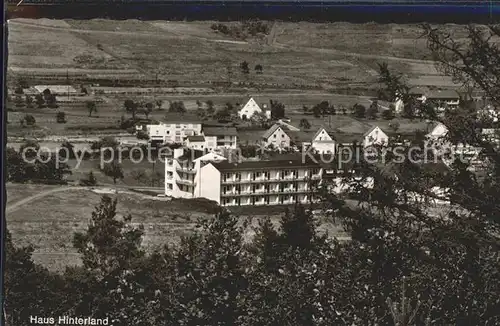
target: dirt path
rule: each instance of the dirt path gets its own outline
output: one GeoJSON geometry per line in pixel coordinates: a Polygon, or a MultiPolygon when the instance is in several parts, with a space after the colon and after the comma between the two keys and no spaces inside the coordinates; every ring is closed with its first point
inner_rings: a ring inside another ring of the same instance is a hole
{"type": "MultiPolygon", "coordinates": [[[[6,207],[5,213],[8,214],[33,201],[50,195],[56,193],[66,191],[85,190],[113,188],[120,189],[126,189],[149,190],[159,190],[164,188],[152,187],[137,187],[123,186],[119,185],[115,187],[112,185],[105,185],[101,186],[96,186],[92,187],[84,186],[65,186],[58,188],[47,190],[25,198],[11,204],[8,204],[6,207]]],[[[119,191],[120,194],[126,193],[127,194],[132,194],[140,196],[145,196],[144,194],[138,193],[131,191],[119,191]]]]}

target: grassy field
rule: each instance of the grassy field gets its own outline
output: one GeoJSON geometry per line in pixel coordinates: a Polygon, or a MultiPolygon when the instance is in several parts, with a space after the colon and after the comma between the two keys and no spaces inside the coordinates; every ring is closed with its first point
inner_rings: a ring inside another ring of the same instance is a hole
{"type": "MultiPolygon", "coordinates": [[[[58,69],[63,68],[79,68],[94,69],[97,74],[100,69],[115,70],[134,69],[152,78],[157,74],[161,77],[183,81],[219,81],[223,80],[248,81],[265,84],[288,85],[312,85],[327,87],[356,83],[373,84],[376,79],[376,63],[387,59],[412,76],[412,81],[435,76],[432,63],[428,61],[418,61],[401,64],[397,58],[424,60],[430,59],[424,40],[419,37],[421,32],[416,25],[327,23],[288,23],[284,22],[268,23],[273,27],[268,39],[233,40],[210,29],[211,22],[177,22],[128,20],[124,21],[96,20],[42,20],[16,19],[9,22],[9,67],[58,69]],[[247,60],[251,69],[257,64],[263,65],[263,74],[256,74],[252,71],[249,76],[239,72],[239,62],[247,60]],[[88,60],[79,60],[84,55],[88,60]]],[[[463,28],[450,25],[449,29],[459,37],[463,35],[463,28]]]]}
{"type": "MultiPolygon", "coordinates": [[[[62,271],[66,265],[80,264],[79,256],[75,251],[71,244],[74,232],[80,232],[85,230],[94,208],[99,202],[101,195],[85,190],[75,190],[53,193],[28,203],[7,214],[7,225],[13,236],[15,243],[19,245],[31,245],[35,247],[34,260],[53,270],[62,271]]],[[[213,218],[213,213],[204,205],[194,205],[188,200],[175,200],[168,201],[154,200],[150,197],[139,194],[125,193],[117,193],[118,207],[117,212],[118,216],[133,215],[132,223],[143,224],[145,228],[144,246],[150,251],[165,244],[173,244],[178,242],[181,236],[191,233],[195,228],[196,221],[200,218],[213,218]]],[[[42,192],[53,189],[55,186],[7,184],[7,191],[8,204],[14,203],[23,198],[42,192]]],[[[241,221],[252,218],[251,225],[255,226],[260,218],[268,215],[276,225],[284,211],[284,207],[278,207],[274,210],[246,208],[235,213],[241,221]]],[[[335,224],[322,218],[319,230],[332,235],[343,236],[342,230],[335,224]]],[[[251,238],[253,231],[250,227],[247,234],[247,239],[251,238]]]]}

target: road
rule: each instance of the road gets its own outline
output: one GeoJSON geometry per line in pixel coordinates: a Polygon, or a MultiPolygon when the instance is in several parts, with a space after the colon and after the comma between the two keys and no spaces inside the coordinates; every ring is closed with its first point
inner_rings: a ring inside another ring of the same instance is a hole
{"type": "Polygon", "coordinates": [[[35,200],[51,195],[55,193],[67,191],[85,190],[100,189],[114,189],[121,190],[119,193],[135,194],[140,195],[142,194],[130,191],[123,191],[124,189],[147,190],[157,191],[159,190],[163,191],[163,188],[153,187],[134,187],[119,185],[116,186],[112,185],[103,185],[101,186],[63,186],[59,188],[50,189],[25,198],[11,204],[7,204],[5,212],[6,214],[10,213],[35,200]]]}

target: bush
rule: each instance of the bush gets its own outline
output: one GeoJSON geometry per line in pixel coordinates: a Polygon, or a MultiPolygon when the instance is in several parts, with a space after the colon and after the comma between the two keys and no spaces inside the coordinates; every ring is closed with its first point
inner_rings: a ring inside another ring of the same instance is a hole
{"type": "Polygon", "coordinates": [[[66,122],[66,117],[65,112],[61,112],[61,111],[56,114],[56,119],[57,123],[66,123],[67,121],[66,122]]]}
{"type": "Polygon", "coordinates": [[[31,126],[35,125],[36,124],[36,120],[33,115],[30,115],[28,114],[24,116],[24,120],[26,124],[26,125],[31,126]]]}

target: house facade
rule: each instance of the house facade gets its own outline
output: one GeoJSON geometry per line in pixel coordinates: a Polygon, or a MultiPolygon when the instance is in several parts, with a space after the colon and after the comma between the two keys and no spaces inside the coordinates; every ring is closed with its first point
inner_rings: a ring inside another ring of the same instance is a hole
{"type": "Polygon", "coordinates": [[[371,146],[378,145],[384,145],[388,144],[389,139],[388,135],[384,132],[383,132],[381,128],[377,126],[374,126],[368,130],[363,136],[362,143],[364,148],[371,146]]]}
{"type": "Polygon", "coordinates": [[[206,162],[214,162],[226,160],[226,158],[213,152],[207,153],[203,151],[190,149],[180,148],[174,150],[172,156],[165,158],[165,195],[177,198],[191,198],[202,197],[201,194],[200,172],[202,164],[206,164],[206,162]]]}
{"type": "Polygon", "coordinates": [[[289,148],[291,140],[284,127],[277,124],[275,124],[263,134],[262,138],[262,142],[265,147],[284,148],[289,148]]]}
{"type": "Polygon", "coordinates": [[[153,141],[165,143],[177,143],[182,144],[188,136],[193,136],[200,135],[202,130],[202,124],[197,122],[185,122],[179,121],[177,122],[170,122],[151,125],[147,125],[146,129],[150,140],[153,141]]]}
{"type": "Polygon", "coordinates": [[[256,102],[253,98],[250,98],[249,100],[238,113],[239,117],[244,120],[249,119],[255,114],[258,114],[263,112],[259,105],[256,102]]]}
{"type": "Polygon", "coordinates": [[[302,164],[301,159],[293,161],[282,161],[278,160],[270,161],[252,161],[237,163],[232,163],[227,161],[211,162],[201,168],[201,184],[210,186],[201,191],[201,196],[215,201],[222,206],[267,205],[281,205],[297,203],[306,203],[315,200],[314,195],[321,179],[322,173],[321,167],[316,163],[302,164]]]}
{"type": "Polygon", "coordinates": [[[217,149],[225,148],[230,149],[236,149],[238,145],[238,141],[237,130],[235,127],[203,127],[202,134],[205,139],[205,148],[210,151],[217,149]]]}
{"type": "Polygon", "coordinates": [[[336,148],[337,144],[332,135],[324,128],[320,128],[314,136],[311,143],[311,146],[314,151],[318,153],[323,153],[336,154],[336,148]]]}

